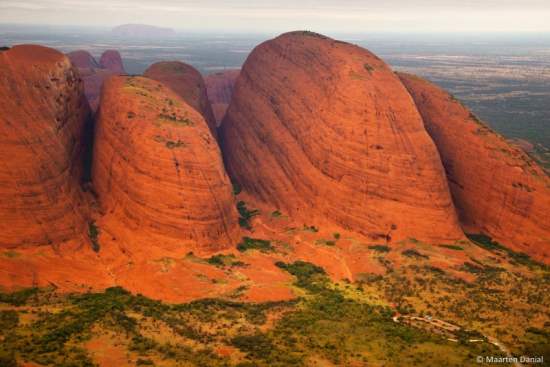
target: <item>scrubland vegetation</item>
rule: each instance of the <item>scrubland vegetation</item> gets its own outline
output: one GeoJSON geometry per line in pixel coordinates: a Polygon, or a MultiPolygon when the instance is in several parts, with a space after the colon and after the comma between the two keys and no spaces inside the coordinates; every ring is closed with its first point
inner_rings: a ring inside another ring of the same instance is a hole
{"type": "MultiPolygon", "coordinates": [[[[238,297],[223,299],[205,299],[183,304],[168,304],[130,293],[117,286],[98,293],[60,295],[50,289],[33,288],[11,293],[0,293],[0,365],[11,367],[26,361],[45,366],[97,366],[97,354],[102,352],[95,341],[105,338],[113,341],[127,365],[148,366],[210,366],[261,367],[326,365],[331,366],[463,366],[472,365],[478,355],[503,355],[502,351],[488,341],[487,337],[497,338],[516,355],[548,355],[550,351],[550,316],[547,311],[550,300],[550,274],[547,268],[486,238],[471,236],[477,245],[496,255],[480,261],[473,259],[454,269],[442,269],[429,263],[429,257],[414,249],[399,252],[407,262],[397,267],[384,257],[398,253],[385,245],[370,245],[373,255],[388,263],[387,274],[362,276],[353,281],[333,282],[322,267],[305,261],[275,262],[276,266],[294,277],[290,286],[299,297],[292,301],[260,303],[241,302],[238,297]],[[421,319],[444,320],[457,326],[457,330],[437,330],[421,319]],[[473,280],[466,281],[456,276],[456,271],[469,275],[473,280]],[[411,316],[398,322],[394,319],[398,314],[411,316]]],[[[232,254],[219,254],[200,260],[213,266],[226,269],[249,266],[232,254]]],[[[238,247],[241,252],[254,251],[270,253],[275,249],[268,240],[245,237],[238,247]]],[[[449,250],[465,251],[462,246],[450,245],[449,250]]],[[[304,226],[304,231],[317,232],[314,226],[304,226]]]]}

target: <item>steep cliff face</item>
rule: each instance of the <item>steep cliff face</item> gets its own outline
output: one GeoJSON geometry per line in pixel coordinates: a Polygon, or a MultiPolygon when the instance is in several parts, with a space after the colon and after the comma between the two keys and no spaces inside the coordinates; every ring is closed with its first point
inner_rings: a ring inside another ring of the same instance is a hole
{"type": "Polygon", "coordinates": [[[177,240],[179,244],[193,250],[204,249],[211,251],[230,247],[238,240],[239,230],[235,205],[230,182],[225,172],[218,146],[202,116],[175,93],[157,81],[141,77],[112,77],[106,83],[103,89],[95,136],[93,170],[93,184],[98,195],[101,208],[106,217],[102,220],[107,232],[118,238],[126,237],[126,243],[136,244],[151,242],[153,238],[177,240]]]}
{"type": "Polygon", "coordinates": [[[205,82],[208,96],[218,127],[223,119],[223,118],[230,103],[235,83],[240,71],[241,70],[225,70],[227,71],[218,72],[205,76],[205,82]]]}
{"type": "Polygon", "coordinates": [[[484,233],[516,250],[525,252],[546,262],[550,262],[550,220],[548,216],[550,212],[550,180],[543,170],[525,153],[518,147],[512,145],[481,122],[465,107],[442,89],[427,81],[412,75],[400,74],[401,79],[413,97],[423,118],[427,130],[437,145],[444,164],[455,204],[458,209],[460,220],[467,231],[484,233]]]}
{"type": "Polygon", "coordinates": [[[117,50],[107,50],[101,55],[99,64],[101,68],[109,70],[116,74],[124,74],[126,73],[124,69],[123,63],[120,54],[117,50]]]}
{"type": "Polygon", "coordinates": [[[84,233],[85,221],[80,211],[81,203],[80,181],[82,176],[82,146],[84,127],[90,117],[90,110],[84,96],[82,82],[67,57],[55,50],[40,46],[22,45],[0,53],[0,153],[2,160],[0,167],[0,247],[15,247],[26,244],[41,245],[59,243],[76,237],[84,233]]]}
{"type": "Polygon", "coordinates": [[[217,136],[215,118],[208,99],[204,80],[201,74],[192,66],[181,62],[172,61],[170,62],[159,62],[152,65],[144,72],[144,76],[158,81],[166,85],[182,98],[188,104],[202,114],[212,132],[215,137],[217,136]]]}
{"type": "Polygon", "coordinates": [[[462,234],[451,199],[444,172],[436,148],[424,129],[422,120],[409,94],[398,78],[383,61],[365,49],[309,32],[292,32],[259,45],[248,58],[236,83],[231,103],[221,127],[221,140],[229,174],[243,187],[246,193],[307,223],[326,221],[363,234],[373,239],[399,240],[411,237],[427,241],[461,238],[462,234]]]}

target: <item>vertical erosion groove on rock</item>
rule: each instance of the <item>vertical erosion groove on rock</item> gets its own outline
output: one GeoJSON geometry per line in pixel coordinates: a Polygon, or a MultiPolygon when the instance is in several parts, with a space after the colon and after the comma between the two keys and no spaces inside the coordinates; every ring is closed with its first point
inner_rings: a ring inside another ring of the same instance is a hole
{"type": "Polygon", "coordinates": [[[130,244],[135,245],[154,236],[181,240],[181,245],[198,246],[214,251],[234,245],[238,238],[237,216],[230,182],[225,172],[218,146],[201,114],[191,107],[173,91],[156,81],[141,77],[113,77],[106,82],[102,92],[101,105],[96,123],[93,170],[93,183],[99,198],[100,205],[105,216],[103,220],[105,226],[113,228],[109,231],[126,231],[130,244]]]}
{"type": "Polygon", "coordinates": [[[407,74],[399,75],[413,97],[423,118],[427,130],[433,139],[439,150],[444,164],[455,204],[458,210],[461,221],[467,232],[483,232],[516,250],[525,252],[545,262],[550,261],[550,222],[548,210],[550,206],[550,180],[544,171],[522,150],[510,144],[501,136],[492,131],[464,106],[449,94],[435,85],[415,76],[407,74]]]}
{"type": "Polygon", "coordinates": [[[375,238],[389,235],[397,240],[412,237],[429,241],[461,238],[462,234],[451,199],[444,172],[437,150],[425,130],[420,116],[411,98],[397,77],[384,62],[365,49],[309,32],[292,32],[263,43],[254,50],[247,60],[236,83],[232,101],[222,125],[222,143],[229,173],[250,194],[275,207],[305,219],[318,218],[375,238]]]}
{"type": "Polygon", "coordinates": [[[81,210],[82,204],[80,186],[82,171],[82,146],[84,127],[90,117],[90,110],[84,96],[82,83],[76,71],[64,55],[55,50],[40,46],[22,45],[0,53],[0,151],[1,160],[0,167],[0,247],[13,247],[26,244],[44,245],[58,243],[72,239],[82,234],[85,223],[81,210]]]}

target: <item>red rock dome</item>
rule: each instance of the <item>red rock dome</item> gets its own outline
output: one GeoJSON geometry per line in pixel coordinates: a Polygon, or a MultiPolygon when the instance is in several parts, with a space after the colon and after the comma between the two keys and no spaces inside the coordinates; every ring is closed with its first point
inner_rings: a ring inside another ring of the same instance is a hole
{"type": "Polygon", "coordinates": [[[21,45],[0,53],[0,154],[3,158],[0,168],[0,247],[15,247],[27,244],[42,245],[62,242],[83,235],[86,222],[81,212],[82,204],[80,186],[82,176],[84,129],[90,117],[90,110],[83,93],[83,86],[78,74],[67,57],[55,50],[41,46],[21,45]]]}
{"type": "Polygon", "coordinates": [[[266,42],[255,48],[245,63],[237,80],[231,102],[221,128],[222,147],[229,173],[245,192],[258,200],[304,221],[332,224],[361,233],[373,239],[401,240],[414,237],[429,242],[461,238],[463,234],[460,228],[438,152],[427,132],[411,97],[399,79],[383,61],[365,49],[309,32],[291,32],[266,42]]]}
{"type": "Polygon", "coordinates": [[[451,95],[435,85],[416,76],[400,73],[400,77],[412,95],[423,118],[427,130],[439,149],[447,174],[452,194],[461,221],[466,231],[486,234],[515,250],[525,252],[549,264],[550,260],[550,180],[543,170],[523,151],[490,129],[451,95]]]}
{"type": "Polygon", "coordinates": [[[175,93],[159,82],[144,77],[112,77],[104,85],[97,122],[94,147],[93,184],[98,195],[101,209],[106,218],[102,220],[104,229],[118,238],[126,236],[126,242],[134,245],[151,242],[154,237],[160,242],[169,239],[192,249],[218,250],[234,245],[239,238],[239,227],[231,184],[225,172],[219,148],[202,116],[175,93]]]}
{"type": "Polygon", "coordinates": [[[99,63],[101,68],[109,70],[116,74],[124,74],[126,73],[124,69],[123,63],[120,54],[117,50],[107,50],[103,52],[100,58],[100,62],[99,63]]]}

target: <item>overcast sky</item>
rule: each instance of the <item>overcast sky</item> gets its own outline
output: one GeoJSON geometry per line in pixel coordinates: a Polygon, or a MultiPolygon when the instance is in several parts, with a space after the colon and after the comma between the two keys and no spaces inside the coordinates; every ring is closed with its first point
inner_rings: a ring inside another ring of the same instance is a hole
{"type": "Polygon", "coordinates": [[[339,0],[277,0],[273,1],[215,0],[190,1],[185,0],[0,0],[0,23],[111,26],[127,23],[143,23],[186,30],[281,31],[296,29],[306,29],[320,31],[360,32],[365,31],[429,32],[480,31],[496,32],[505,31],[533,31],[550,32],[550,0],[339,0]]]}

